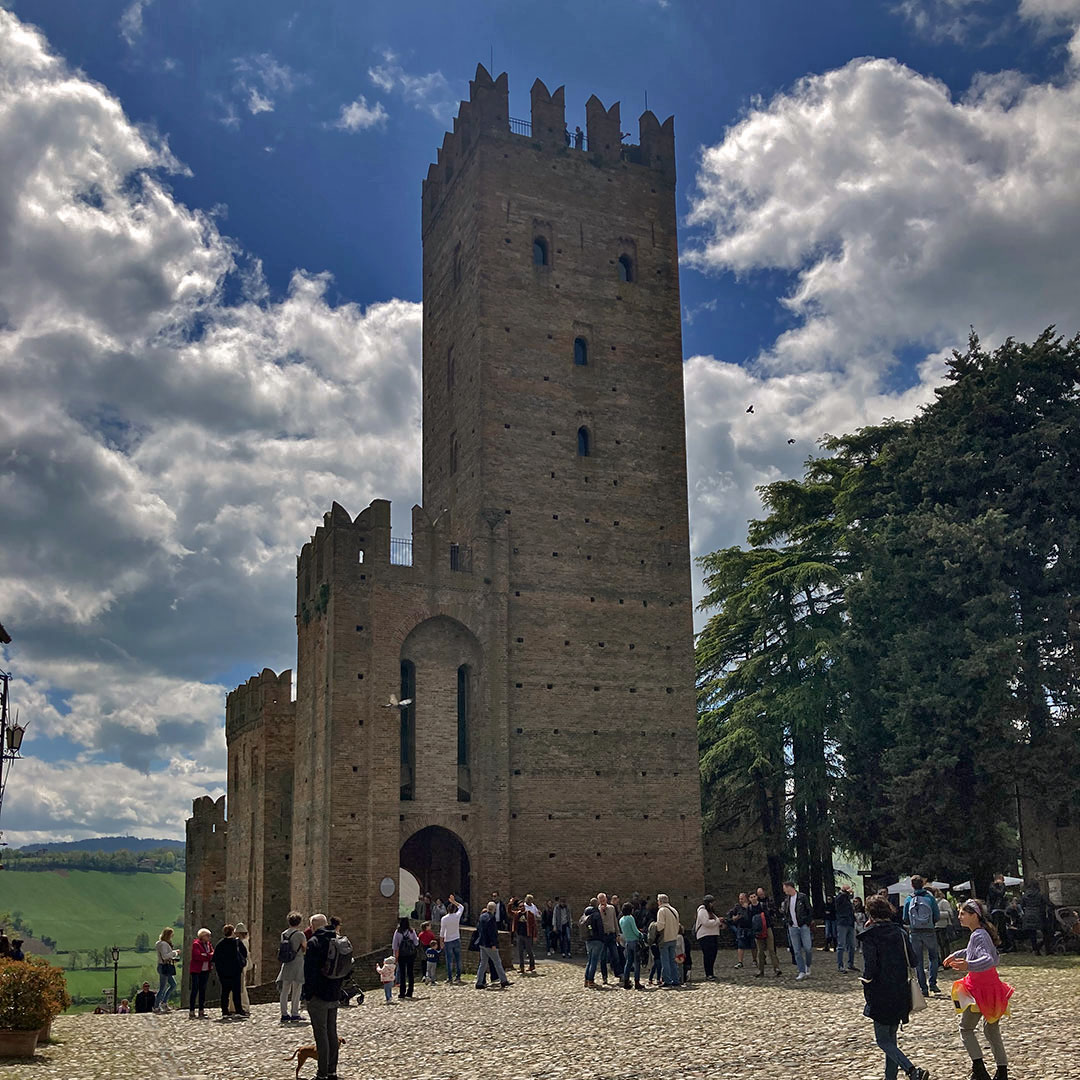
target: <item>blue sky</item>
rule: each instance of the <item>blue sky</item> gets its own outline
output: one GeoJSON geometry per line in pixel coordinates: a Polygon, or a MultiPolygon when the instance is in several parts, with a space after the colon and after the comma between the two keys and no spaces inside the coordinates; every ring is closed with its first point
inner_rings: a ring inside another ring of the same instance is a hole
{"type": "Polygon", "coordinates": [[[7,514],[0,554],[0,619],[16,639],[0,661],[17,674],[13,697],[34,722],[0,822],[13,841],[116,832],[179,836],[193,795],[220,791],[224,776],[223,693],[251,673],[293,664],[292,557],[334,498],[356,513],[374,496],[393,498],[399,533],[419,495],[420,183],[479,61],[509,75],[512,115],[528,118],[531,81],[566,87],[568,124],[583,123],[586,98],[620,102],[626,132],[645,106],[676,118],[693,554],[742,541],[762,483],[795,474],[821,434],[911,413],[932,394],[947,354],[974,324],[986,341],[1080,327],[1075,285],[1079,271],[1080,0],[919,0],[840,2],[404,3],[13,2],[0,9],[0,395],[19,406],[0,412],[0,488],[7,514]]]}

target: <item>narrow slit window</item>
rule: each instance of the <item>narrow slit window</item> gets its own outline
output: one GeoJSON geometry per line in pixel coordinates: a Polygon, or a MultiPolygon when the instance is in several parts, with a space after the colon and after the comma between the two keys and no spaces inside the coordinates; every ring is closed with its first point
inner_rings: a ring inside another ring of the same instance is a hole
{"type": "Polygon", "coordinates": [[[588,428],[584,426],[578,429],[577,437],[578,443],[578,457],[586,457],[590,456],[591,446],[591,438],[588,428]]]}
{"type": "Polygon", "coordinates": [[[400,719],[400,799],[404,801],[415,800],[415,765],[416,761],[415,730],[415,665],[410,661],[401,661],[400,676],[400,700],[411,702],[407,706],[399,707],[400,719]]]}
{"type": "Polygon", "coordinates": [[[623,282],[633,282],[634,276],[633,262],[630,256],[624,254],[619,257],[618,262],[618,266],[619,280],[623,282]]]}
{"type": "Polygon", "coordinates": [[[586,340],[580,336],[574,339],[574,364],[580,366],[586,366],[588,363],[588,348],[586,340]]]}
{"type": "Polygon", "coordinates": [[[453,391],[455,382],[455,361],[454,348],[451,344],[447,352],[446,373],[447,391],[453,391]]]}
{"type": "Polygon", "coordinates": [[[456,474],[458,467],[458,440],[456,431],[451,434],[450,440],[449,457],[449,470],[451,475],[456,474]]]}
{"type": "Polygon", "coordinates": [[[533,244],[533,255],[534,265],[538,267],[546,267],[549,263],[549,255],[547,241],[542,237],[535,237],[533,244]]]}
{"type": "Polygon", "coordinates": [[[471,802],[471,780],[469,755],[471,700],[471,671],[469,665],[461,665],[457,670],[457,744],[458,802],[471,802]]]}

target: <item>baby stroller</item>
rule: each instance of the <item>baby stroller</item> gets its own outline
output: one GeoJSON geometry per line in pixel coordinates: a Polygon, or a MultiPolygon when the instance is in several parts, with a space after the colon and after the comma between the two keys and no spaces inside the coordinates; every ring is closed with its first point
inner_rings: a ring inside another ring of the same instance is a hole
{"type": "Polygon", "coordinates": [[[364,1001],[364,992],[351,979],[347,979],[342,985],[339,997],[339,1004],[345,1007],[349,1007],[354,1004],[357,1005],[362,1005],[364,1001]]]}
{"type": "Polygon", "coordinates": [[[1053,948],[1055,953],[1062,955],[1071,951],[1080,952],[1080,915],[1075,908],[1062,907],[1055,910],[1054,914],[1057,928],[1054,938],[1053,948]]]}

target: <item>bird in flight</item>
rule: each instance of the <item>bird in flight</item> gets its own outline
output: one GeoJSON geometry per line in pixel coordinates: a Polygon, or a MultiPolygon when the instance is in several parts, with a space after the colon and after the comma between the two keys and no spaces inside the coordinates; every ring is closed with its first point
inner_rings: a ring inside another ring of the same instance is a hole
{"type": "Polygon", "coordinates": [[[391,694],[389,702],[382,707],[391,708],[404,708],[412,704],[412,699],[404,699],[399,701],[396,695],[391,694]]]}
{"type": "Polygon", "coordinates": [[[746,408],[745,412],[749,414],[751,414],[754,412],[754,408],[753,403],[746,408]]]}
{"type": "Polygon", "coordinates": [[[789,445],[795,443],[797,439],[793,438],[789,438],[787,441],[789,445]]]}

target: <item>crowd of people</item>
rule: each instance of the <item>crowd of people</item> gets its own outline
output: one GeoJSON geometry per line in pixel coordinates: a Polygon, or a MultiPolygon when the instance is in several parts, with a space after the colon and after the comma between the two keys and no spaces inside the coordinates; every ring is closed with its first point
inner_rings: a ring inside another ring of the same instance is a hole
{"type": "MultiPolygon", "coordinates": [[[[678,989],[691,981],[694,951],[700,952],[703,982],[715,981],[722,940],[731,941],[736,971],[750,965],[756,978],[784,976],[788,958],[798,983],[812,977],[815,917],[809,897],[789,880],[775,902],[763,886],[740,894],[726,911],[711,894],[704,896],[692,919],[683,919],[667,895],[619,897],[598,890],[577,916],[565,898],[555,897],[538,906],[532,893],[504,901],[496,891],[481,908],[467,948],[478,953],[476,990],[510,987],[507,966],[524,978],[536,972],[536,955],[571,957],[575,927],[585,947],[584,987],[591,990],[613,978],[625,990],[678,989]],[[514,965],[504,965],[499,949],[499,931],[509,934],[514,965]]],[[[972,1080],[991,1080],[976,1032],[980,1021],[996,1068],[992,1080],[1008,1080],[1008,1062],[998,1023],[1007,1013],[1012,990],[997,975],[998,955],[1024,936],[1034,950],[1048,946],[1047,902],[1035,884],[1027,886],[1020,897],[1009,900],[1000,877],[991,886],[989,902],[969,899],[956,905],[915,875],[908,895],[897,905],[886,889],[864,901],[845,883],[825,907],[823,950],[834,951],[838,974],[860,973],[867,1017],[873,1021],[875,1041],[885,1055],[885,1080],[894,1080],[902,1069],[911,1080],[929,1080],[929,1073],[911,1062],[898,1045],[898,1030],[929,995],[939,995],[941,971],[956,973],[950,992],[960,1016],[960,1037],[972,1063],[972,1080]],[[961,929],[970,932],[966,948],[949,951],[961,929]]],[[[336,1077],[336,1010],[352,967],[351,948],[337,920],[315,913],[304,926],[302,913],[293,911],[280,935],[278,984],[282,1025],[302,1023],[306,1007],[319,1057],[318,1079],[336,1077]]],[[[392,933],[387,954],[375,967],[387,1004],[413,997],[417,964],[422,984],[462,986],[462,922],[468,918],[468,904],[451,893],[445,900],[422,895],[410,917],[400,918],[392,933]]],[[[245,926],[224,925],[219,941],[204,927],[191,943],[189,1017],[204,1018],[207,983],[211,969],[219,974],[222,1016],[248,1016],[244,970],[248,962],[245,926]]],[[[156,994],[146,982],[135,998],[134,1012],[168,1012],[180,953],[172,945],[172,928],[164,928],[157,944],[160,985],[156,994]]]]}

